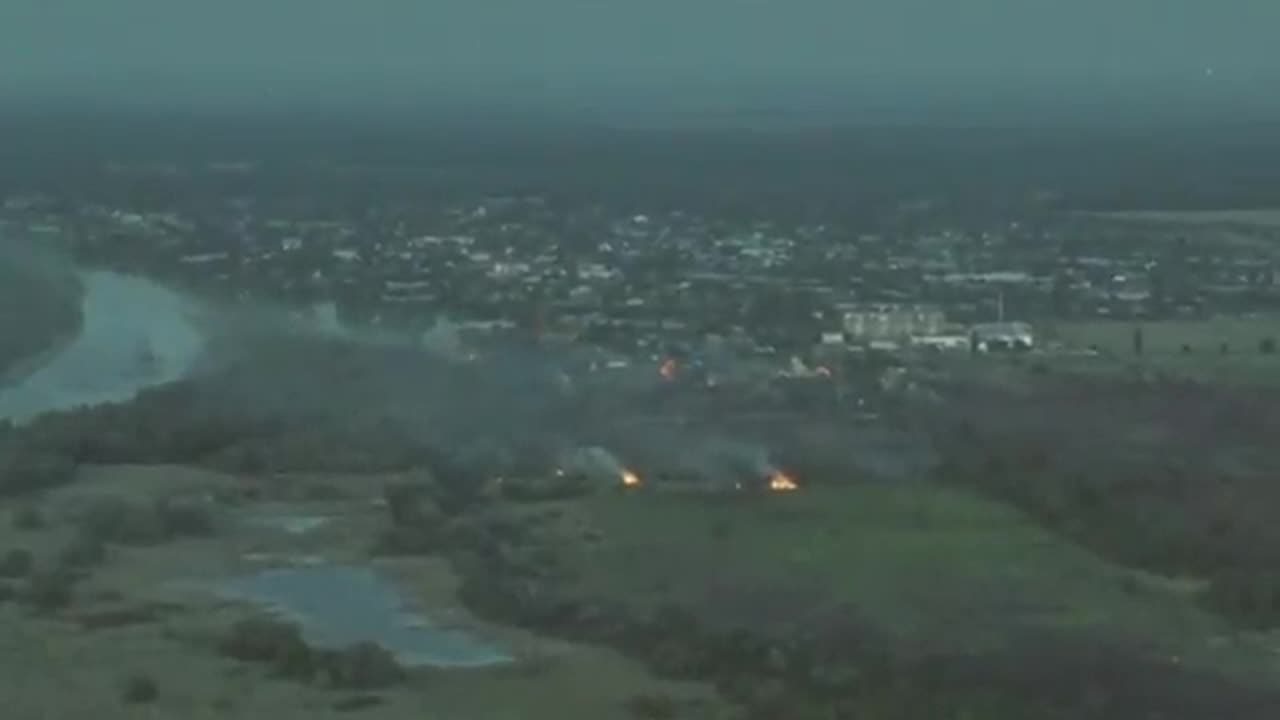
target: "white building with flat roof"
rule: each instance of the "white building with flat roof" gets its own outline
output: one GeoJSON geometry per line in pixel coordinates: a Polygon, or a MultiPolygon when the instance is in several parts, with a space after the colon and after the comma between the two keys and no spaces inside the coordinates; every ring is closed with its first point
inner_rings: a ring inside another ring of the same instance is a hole
{"type": "Polygon", "coordinates": [[[1030,324],[1023,322],[997,322],[974,325],[971,330],[972,338],[976,341],[979,351],[1008,350],[1028,350],[1034,347],[1034,334],[1030,324]]]}

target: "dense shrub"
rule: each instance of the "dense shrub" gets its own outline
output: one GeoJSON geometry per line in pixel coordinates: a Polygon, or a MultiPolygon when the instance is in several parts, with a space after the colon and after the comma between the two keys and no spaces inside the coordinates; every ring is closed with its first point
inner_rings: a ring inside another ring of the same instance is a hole
{"type": "Polygon", "coordinates": [[[405,671],[388,651],[373,643],[362,643],[338,650],[315,650],[305,642],[298,627],[294,624],[265,617],[255,617],[236,622],[221,640],[219,649],[222,654],[242,661],[269,664],[279,676],[309,682],[319,675],[334,689],[367,690],[385,688],[405,679],[405,671]]]}
{"type": "Polygon", "coordinates": [[[222,654],[243,661],[270,664],[281,676],[309,681],[314,675],[317,668],[315,655],[304,641],[297,625],[265,617],[255,617],[236,622],[220,642],[219,649],[222,654]]]}
{"type": "Polygon", "coordinates": [[[391,519],[392,527],[380,535],[372,550],[377,554],[398,555],[414,555],[427,554],[438,550],[447,517],[440,510],[432,496],[438,491],[430,481],[415,481],[391,483],[384,487],[383,496],[391,519]]]}
{"type": "Polygon", "coordinates": [[[191,501],[164,499],[151,503],[141,503],[115,498],[100,500],[87,510],[80,520],[82,532],[108,542],[126,545],[153,545],[181,536],[201,536],[213,533],[213,521],[209,509],[204,505],[191,501]]]}
{"type": "Polygon", "coordinates": [[[319,665],[330,686],[334,688],[353,690],[370,690],[386,688],[402,682],[407,674],[390,652],[378,645],[371,643],[360,643],[340,650],[321,653],[319,665]]]}

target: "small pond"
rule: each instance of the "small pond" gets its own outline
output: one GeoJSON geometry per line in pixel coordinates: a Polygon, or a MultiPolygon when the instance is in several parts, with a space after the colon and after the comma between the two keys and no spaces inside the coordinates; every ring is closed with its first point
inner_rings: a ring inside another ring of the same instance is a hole
{"type": "Polygon", "coordinates": [[[261,604],[299,623],[308,642],[321,647],[339,647],[362,642],[374,642],[393,652],[403,664],[410,666],[481,667],[511,662],[510,656],[462,631],[435,627],[420,617],[405,611],[402,598],[391,584],[368,568],[328,566],[271,569],[231,580],[220,588],[221,594],[261,604]]]}

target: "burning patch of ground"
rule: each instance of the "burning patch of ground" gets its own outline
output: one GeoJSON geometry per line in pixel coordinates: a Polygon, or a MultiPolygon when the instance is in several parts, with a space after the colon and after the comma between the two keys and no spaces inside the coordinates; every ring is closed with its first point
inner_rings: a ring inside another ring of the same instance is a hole
{"type": "Polygon", "coordinates": [[[1273,682],[1271,657],[1181,594],[1147,586],[1136,590],[1132,572],[1101,562],[1088,553],[1045,532],[1012,509],[932,486],[894,487],[868,484],[817,488],[780,495],[693,499],[677,496],[604,494],[589,499],[574,523],[587,523],[596,542],[566,541],[561,549],[582,595],[639,608],[675,603],[713,624],[737,619],[754,631],[789,633],[820,618],[852,613],[908,654],[998,652],[1027,632],[1060,632],[1101,637],[1132,637],[1187,666],[1273,682]]]}

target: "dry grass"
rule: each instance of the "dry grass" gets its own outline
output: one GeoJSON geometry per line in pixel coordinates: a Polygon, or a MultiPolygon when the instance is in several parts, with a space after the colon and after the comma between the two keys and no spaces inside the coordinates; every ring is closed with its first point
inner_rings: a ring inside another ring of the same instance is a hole
{"type": "MultiPolygon", "coordinates": [[[[183,540],[149,548],[113,548],[106,562],[79,586],[74,605],[51,617],[34,618],[16,604],[0,605],[0,697],[4,698],[5,717],[109,720],[143,718],[335,718],[353,715],[334,706],[354,695],[271,678],[264,669],[222,658],[212,645],[220,633],[248,610],[211,596],[200,588],[221,577],[245,571],[247,554],[274,556],[307,553],[345,563],[366,558],[368,545],[383,519],[369,500],[377,494],[378,483],[362,478],[344,482],[355,490],[351,499],[290,504],[291,512],[327,515],[335,519],[315,532],[299,535],[248,524],[225,523],[219,536],[183,540]],[[151,704],[131,705],[123,701],[124,683],[137,675],[153,679],[160,693],[151,704]]],[[[384,569],[399,580],[414,604],[444,625],[480,627],[520,658],[516,664],[498,669],[414,671],[407,685],[378,695],[380,703],[360,710],[357,716],[371,720],[429,717],[472,720],[588,718],[630,720],[627,701],[638,694],[662,693],[700,703],[693,717],[708,717],[720,707],[709,688],[656,680],[637,664],[607,650],[551,640],[512,629],[484,627],[457,604],[451,567],[437,559],[409,559],[388,562],[384,569]]],[[[117,468],[88,468],[77,483],[43,499],[48,526],[38,530],[18,530],[9,520],[15,505],[0,503],[0,549],[19,546],[33,549],[39,563],[49,563],[73,532],[68,511],[103,495],[126,494],[137,500],[173,493],[212,490],[241,482],[237,478],[181,468],[117,468]]],[[[232,512],[262,511],[249,506],[232,512]]]]}

